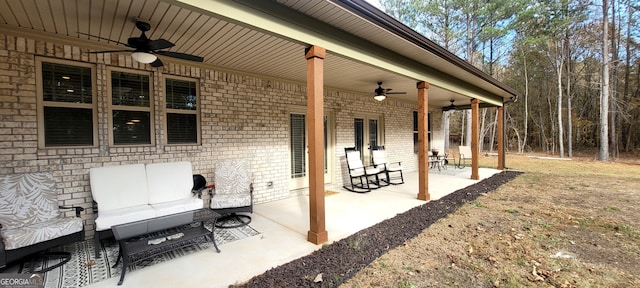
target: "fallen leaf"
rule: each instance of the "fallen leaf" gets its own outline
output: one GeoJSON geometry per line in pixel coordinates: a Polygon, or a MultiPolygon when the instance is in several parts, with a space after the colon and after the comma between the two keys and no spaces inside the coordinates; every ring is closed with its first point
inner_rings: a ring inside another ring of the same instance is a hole
{"type": "Polygon", "coordinates": [[[322,273],[320,273],[314,278],[313,282],[316,283],[318,283],[323,281],[322,277],[322,273]]]}

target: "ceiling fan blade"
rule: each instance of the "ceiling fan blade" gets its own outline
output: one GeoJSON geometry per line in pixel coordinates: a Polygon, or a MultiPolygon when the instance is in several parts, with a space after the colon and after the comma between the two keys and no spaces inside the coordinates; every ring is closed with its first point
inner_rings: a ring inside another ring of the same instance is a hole
{"type": "Polygon", "coordinates": [[[155,53],[161,55],[176,58],[181,59],[198,62],[203,62],[204,58],[202,57],[184,53],[165,51],[155,51],[155,53]]]}
{"type": "Polygon", "coordinates": [[[153,67],[161,67],[163,66],[163,62],[159,59],[161,58],[158,58],[153,62],[149,64],[153,67]]]}
{"type": "Polygon", "coordinates": [[[90,51],[87,53],[110,53],[127,52],[132,52],[132,50],[128,50],[127,49],[123,50],[110,50],[94,51],[90,51]]]}
{"type": "Polygon", "coordinates": [[[407,92],[386,92],[388,93],[384,93],[387,94],[407,94],[407,92]]]}
{"type": "Polygon", "coordinates": [[[163,39],[158,39],[156,40],[150,40],[148,43],[148,48],[153,51],[156,50],[160,50],[170,48],[176,45],[167,40],[163,39]]]}

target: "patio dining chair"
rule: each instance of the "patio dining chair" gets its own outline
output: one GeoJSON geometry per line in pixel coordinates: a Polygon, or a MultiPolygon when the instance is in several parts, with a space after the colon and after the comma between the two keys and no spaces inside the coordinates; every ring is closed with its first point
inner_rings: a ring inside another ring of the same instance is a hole
{"type": "Polygon", "coordinates": [[[388,162],[384,146],[372,146],[372,158],[374,167],[381,168],[386,176],[380,179],[388,184],[396,185],[405,183],[404,181],[401,162],[388,162]]]}
{"type": "Polygon", "coordinates": [[[67,207],[59,206],[53,178],[51,173],[37,173],[0,175],[0,269],[13,262],[31,260],[30,269],[32,273],[43,273],[62,266],[72,258],[69,252],[49,252],[51,248],[84,240],[84,227],[83,222],[79,217],[84,208],[80,207],[67,207]],[[47,259],[60,259],[54,265],[48,266],[44,265],[42,269],[38,271],[34,270],[34,261],[38,256],[47,259]],[[62,217],[59,209],[75,209],[75,217],[62,217]]]}
{"type": "Polygon", "coordinates": [[[246,160],[222,160],[216,162],[214,166],[214,183],[211,191],[210,208],[223,216],[216,221],[216,227],[221,228],[237,228],[251,223],[251,216],[244,214],[237,214],[244,212],[249,213],[253,213],[253,179],[250,162],[246,160]]]}
{"type": "Polygon", "coordinates": [[[471,147],[469,146],[459,146],[459,158],[458,162],[456,166],[458,168],[464,168],[466,164],[466,160],[471,160],[472,156],[471,147]]]}
{"type": "Polygon", "coordinates": [[[349,191],[362,193],[369,192],[373,189],[378,189],[381,185],[379,178],[379,174],[384,173],[382,169],[371,166],[364,166],[360,156],[360,152],[353,147],[346,147],[345,150],[347,166],[349,174],[349,178],[350,184],[342,186],[349,191]]]}

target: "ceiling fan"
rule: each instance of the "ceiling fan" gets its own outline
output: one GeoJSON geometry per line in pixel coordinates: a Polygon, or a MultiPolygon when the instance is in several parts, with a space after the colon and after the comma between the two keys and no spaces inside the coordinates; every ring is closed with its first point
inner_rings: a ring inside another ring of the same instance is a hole
{"type": "Polygon", "coordinates": [[[149,64],[153,67],[159,67],[163,66],[162,61],[156,56],[159,55],[197,62],[203,62],[204,58],[199,56],[176,52],[162,51],[176,45],[168,40],[162,39],[152,40],[147,37],[145,33],[150,30],[151,26],[150,24],[142,21],[136,21],[135,26],[143,33],[138,37],[132,37],[128,38],[127,43],[125,43],[79,32],[81,34],[100,39],[111,41],[116,43],[134,49],[118,50],[110,50],[90,52],[91,53],[101,53],[124,52],[132,52],[131,57],[135,60],[141,63],[149,64]]]}
{"type": "Polygon", "coordinates": [[[444,111],[456,110],[456,106],[454,104],[454,99],[452,99],[450,100],[451,104],[450,105],[442,108],[443,112],[444,111]]]}
{"type": "Polygon", "coordinates": [[[406,92],[389,92],[393,89],[387,88],[382,88],[382,83],[380,80],[378,83],[377,81],[378,87],[378,88],[374,90],[374,99],[378,101],[382,101],[382,100],[386,99],[386,95],[397,94],[406,94],[406,92]]]}

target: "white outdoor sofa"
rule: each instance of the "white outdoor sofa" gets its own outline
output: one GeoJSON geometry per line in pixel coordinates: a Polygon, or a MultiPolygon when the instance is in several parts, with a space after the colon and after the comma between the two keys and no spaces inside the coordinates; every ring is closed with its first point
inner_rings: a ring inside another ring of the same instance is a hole
{"type": "Polygon", "coordinates": [[[100,246],[101,240],[113,236],[111,229],[112,226],[176,213],[204,208],[203,200],[192,192],[193,184],[193,177],[192,166],[190,162],[173,162],[171,163],[138,164],[111,166],[95,168],[90,169],[90,180],[91,190],[94,202],[94,214],[98,214],[95,220],[95,257],[100,258],[100,246]]]}

